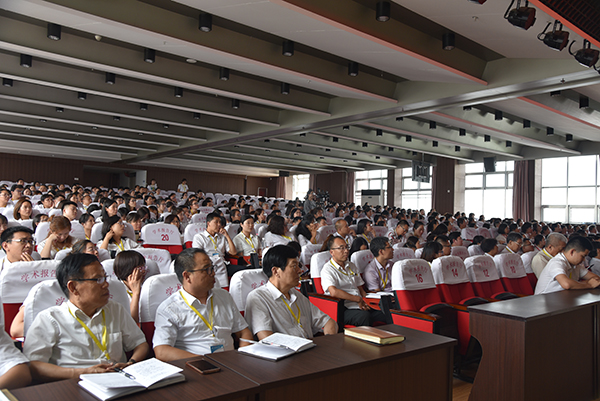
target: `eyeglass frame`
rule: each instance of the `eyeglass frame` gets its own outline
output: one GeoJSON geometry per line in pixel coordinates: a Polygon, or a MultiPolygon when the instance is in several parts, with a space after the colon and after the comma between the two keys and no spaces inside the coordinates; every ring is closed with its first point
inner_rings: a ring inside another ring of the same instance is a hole
{"type": "Polygon", "coordinates": [[[204,271],[208,273],[206,274],[210,274],[209,275],[216,271],[214,265],[212,265],[208,267],[207,268],[190,270],[187,270],[185,271],[191,273],[199,271],[204,271]],[[211,271],[212,269],[212,273],[211,271]]]}
{"type": "Polygon", "coordinates": [[[5,242],[11,242],[22,243],[26,242],[26,243],[31,245],[35,245],[36,242],[34,238],[20,238],[16,239],[12,239],[5,242]]]}
{"type": "Polygon", "coordinates": [[[108,281],[109,276],[105,274],[104,276],[97,278],[86,278],[88,279],[82,278],[80,279],[74,278],[69,281],[95,281],[98,285],[102,285],[108,281]]]}

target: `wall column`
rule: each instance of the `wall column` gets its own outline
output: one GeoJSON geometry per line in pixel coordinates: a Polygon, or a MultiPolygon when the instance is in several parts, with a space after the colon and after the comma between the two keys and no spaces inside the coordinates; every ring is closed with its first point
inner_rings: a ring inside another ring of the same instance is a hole
{"type": "Polygon", "coordinates": [[[434,182],[435,188],[432,188],[432,203],[438,213],[454,213],[454,207],[455,173],[456,160],[439,157],[437,159],[435,183],[434,182]]]}

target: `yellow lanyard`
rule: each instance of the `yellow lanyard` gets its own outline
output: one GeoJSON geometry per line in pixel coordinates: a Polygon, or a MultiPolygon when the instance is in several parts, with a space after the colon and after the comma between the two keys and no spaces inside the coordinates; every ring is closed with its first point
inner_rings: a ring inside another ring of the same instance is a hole
{"type": "Polygon", "coordinates": [[[100,342],[96,336],[82,320],[78,317],[74,315],[69,307],[69,311],[71,314],[79,323],[86,331],[101,351],[106,355],[106,359],[110,362],[110,356],[107,350],[108,341],[108,337],[106,325],[105,320],[105,313],[103,309],[101,313],[103,320],[102,324],[103,328],[102,335],[102,342],[100,342]]]}
{"type": "Polygon", "coordinates": [[[281,236],[291,242],[292,240],[292,238],[287,236],[281,236]]]}
{"type": "Polygon", "coordinates": [[[118,249],[121,249],[119,250],[124,251],[124,245],[122,239],[121,239],[119,244],[117,244],[118,249]]]}
{"type": "Polygon", "coordinates": [[[545,247],[542,251],[548,258],[552,259],[554,257],[550,255],[545,249],[545,247]]]}
{"type": "Polygon", "coordinates": [[[185,303],[199,316],[208,328],[212,333],[212,334],[214,338],[214,334],[213,327],[214,327],[213,316],[214,311],[213,306],[213,299],[211,296],[210,302],[211,306],[209,314],[209,318],[210,322],[206,320],[202,314],[193,306],[188,302],[182,292],[180,292],[180,294],[185,303]]]}
{"type": "Polygon", "coordinates": [[[216,242],[210,234],[208,234],[209,239],[210,239],[213,244],[215,251],[219,252],[218,251],[217,244],[216,242]]]}
{"type": "Polygon", "coordinates": [[[296,305],[298,310],[298,315],[296,316],[288,303],[285,299],[285,297],[286,296],[282,295],[282,299],[286,306],[290,312],[294,319],[301,328],[302,326],[302,325],[300,321],[301,316],[301,312],[299,307],[298,304],[296,305]]]}
{"type": "Polygon", "coordinates": [[[251,246],[252,250],[256,253],[256,250],[254,245],[252,241],[251,240],[252,236],[250,233],[250,239],[244,235],[244,237],[247,243],[251,246]]]}
{"type": "Polygon", "coordinates": [[[349,269],[347,270],[351,273],[347,273],[339,266],[337,264],[332,258],[331,261],[330,261],[332,265],[335,268],[343,274],[350,277],[356,276],[356,273],[349,269]]]}
{"type": "Polygon", "coordinates": [[[377,271],[380,279],[383,284],[383,287],[380,289],[384,290],[386,287],[389,280],[389,273],[388,269],[384,267],[385,271],[385,274],[383,278],[379,270],[381,269],[377,268],[377,271]]]}
{"type": "Polygon", "coordinates": [[[370,243],[370,241],[368,237],[364,234],[361,234],[362,237],[369,243],[370,243]]]}

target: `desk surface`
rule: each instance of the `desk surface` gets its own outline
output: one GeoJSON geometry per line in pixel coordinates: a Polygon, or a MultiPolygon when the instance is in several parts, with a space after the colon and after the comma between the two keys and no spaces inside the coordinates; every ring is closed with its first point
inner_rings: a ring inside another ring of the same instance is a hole
{"type": "Polygon", "coordinates": [[[318,337],[314,339],[316,347],[276,362],[262,359],[234,351],[230,351],[209,355],[208,358],[230,368],[240,374],[262,386],[300,378],[304,379],[328,371],[350,369],[360,365],[364,367],[403,356],[412,356],[438,349],[452,347],[457,341],[449,338],[418,331],[394,325],[387,325],[380,328],[405,335],[405,341],[398,344],[380,346],[349,337],[341,333],[335,335],[318,337]]]}
{"type": "MultiPolygon", "coordinates": [[[[202,375],[185,366],[185,359],[171,363],[184,369],[182,373],[186,376],[186,381],[150,391],[143,391],[119,399],[142,401],[165,401],[174,400],[178,401],[211,400],[222,400],[245,399],[250,395],[258,393],[258,385],[223,366],[220,372],[208,375],[202,375]]],[[[54,401],[97,401],[99,400],[78,385],[78,379],[71,379],[28,387],[11,391],[19,401],[35,400],[54,401]]]]}
{"type": "Polygon", "coordinates": [[[566,313],[584,306],[596,303],[600,303],[600,289],[592,290],[568,290],[547,294],[536,295],[473,306],[468,307],[470,312],[481,313],[516,320],[531,320],[544,318],[555,314],[566,313]]]}

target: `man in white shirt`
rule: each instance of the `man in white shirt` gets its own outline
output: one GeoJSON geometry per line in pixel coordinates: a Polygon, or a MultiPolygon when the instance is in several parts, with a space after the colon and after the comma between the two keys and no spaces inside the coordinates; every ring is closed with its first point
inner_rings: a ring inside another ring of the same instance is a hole
{"type": "MultiPolygon", "coordinates": [[[[498,241],[494,238],[485,238],[480,245],[481,248],[484,253],[489,256],[492,257],[496,256],[498,253],[498,241]]],[[[471,245],[474,246],[476,245],[471,245]]]]}
{"type": "Polygon", "coordinates": [[[16,348],[13,341],[5,330],[4,323],[4,317],[0,307],[0,388],[4,388],[13,389],[26,386],[31,382],[31,375],[28,363],[28,359],[16,348]]]}
{"type": "Polygon", "coordinates": [[[331,256],[330,261],[325,264],[321,272],[321,282],[325,295],[328,295],[345,300],[344,304],[346,308],[344,312],[344,321],[340,323],[346,325],[363,326],[372,325],[376,321],[386,322],[385,315],[380,311],[374,310],[369,307],[363,299],[366,293],[362,286],[364,283],[359,274],[355,265],[348,261],[349,253],[349,248],[343,239],[339,237],[332,237],[328,244],[331,256]]]}
{"type": "Polygon", "coordinates": [[[512,232],[508,234],[506,239],[507,243],[505,249],[500,253],[509,253],[518,254],[523,244],[523,238],[521,234],[516,232],[512,232]]]}
{"type": "Polygon", "coordinates": [[[548,235],[546,239],[546,244],[543,250],[534,256],[531,263],[531,267],[538,280],[545,267],[551,259],[561,252],[563,251],[568,241],[564,234],[553,232],[548,235]]]}
{"type": "Polygon", "coordinates": [[[218,283],[221,288],[228,287],[229,283],[228,277],[228,273],[224,258],[226,253],[232,256],[236,256],[237,252],[236,248],[228,233],[221,224],[221,219],[218,213],[213,212],[207,215],[207,226],[206,230],[193,236],[192,247],[204,250],[211,260],[215,269],[215,275],[218,283]]]}
{"type": "Polygon", "coordinates": [[[409,230],[409,223],[405,219],[401,219],[393,229],[391,229],[387,232],[387,236],[390,242],[390,245],[395,246],[393,245],[400,244],[397,246],[403,246],[406,241],[406,236],[409,230]]]}
{"type": "Polygon", "coordinates": [[[301,270],[298,263],[297,252],[292,248],[285,245],[278,245],[271,248],[262,261],[263,271],[269,278],[268,283],[254,290],[248,295],[246,303],[245,317],[250,326],[252,331],[260,340],[276,332],[307,338],[312,338],[314,334],[322,330],[327,335],[337,333],[338,327],[334,320],[322,312],[294,287],[298,286],[301,270]]]}
{"type": "Polygon", "coordinates": [[[535,294],[545,294],[564,290],[579,289],[590,289],[600,286],[600,277],[586,269],[582,263],[589,252],[593,250],[593,244],[585,237],[578,236],[569,240],[563,251],[551,259],[543,270],[538,280],[535,290],[535,294]]]}
{"type": "Polygon", "coordinates": [[[347,221],[343,219],[339,219],[341,220],[336,221],[334,225],[336,231],[333,235],[344,239],[347,245],[351,246],[354,239],[354,235],[355,235],[354,231],[350,229],[347,221]]]}
{"type": "Polygon", "coordinates": [[[76,203],[72,201],[64,201],[61,206],[62,210],[62,215],[71,221],[73,221],[77,219],[78,209],[78,207],[76,203]]]}
{"type": "Polygon", "coordinates": [[[68,300],[61,305],[48,308],[37,315],[28,331],[24,346],[24,353],[31,361],[30,366],[34,380],[44,382],[72,378],[78,378],[80,374],[110,372],[117,368],[122,368],[146,358],[149,348],[144,335],[131,317],[130,312],[121,305],[109,300],[110,292],[106,274],[101,264],[94,255],[84,254],[73,254],[67,256],[58,267],[56,273],[57,279],[68,300]],[[127,361],[126,352],[133,351],[131,358],[127,361]]]}
{"type": "Polygon", "coordinates": [[[8,189],[4,188],[0,189],[0,208],[4,208],[8,206],[10,203],[11,197],[11,193],[8,189]]]}
{"type": "Polygon", "coordinates": [[[23,226],[17,226],[13,227],[10,227],[3,231],[0,237],[2,248],[6,254],[6,256],[0,260],[0,273],[4,268],[9,268],[12,263],[23,261],[34,261],[32,255],[34,243],[32,230],[23,226]]]}
{"type": "Polygon", "coordinates": [[[392,291],[391,274],[392,276],[392,265],[391,261],[393,257],[393,249],[386,237],[376,237],[370,242],[370,249],[375,258],[367,265],[363,274],[367,289],[374,292],[383,291],[392,291]]]}
{"type": "MultiPolygon", "coordinates": [[[[221,289],[215,289],[215,272],[212,261],[202,249],[189,248],[180,253],[175,261],[175,273],[184,287],[167,299],[157,308],[153,344],[156,357],[164,361],[169,361],[233,349],[232,332],[239,338],[251,340],[252,335],[229,293],[221,289]]],[[[240,346],[248,345],[248,342],[241,342],[240,346]]]]}

